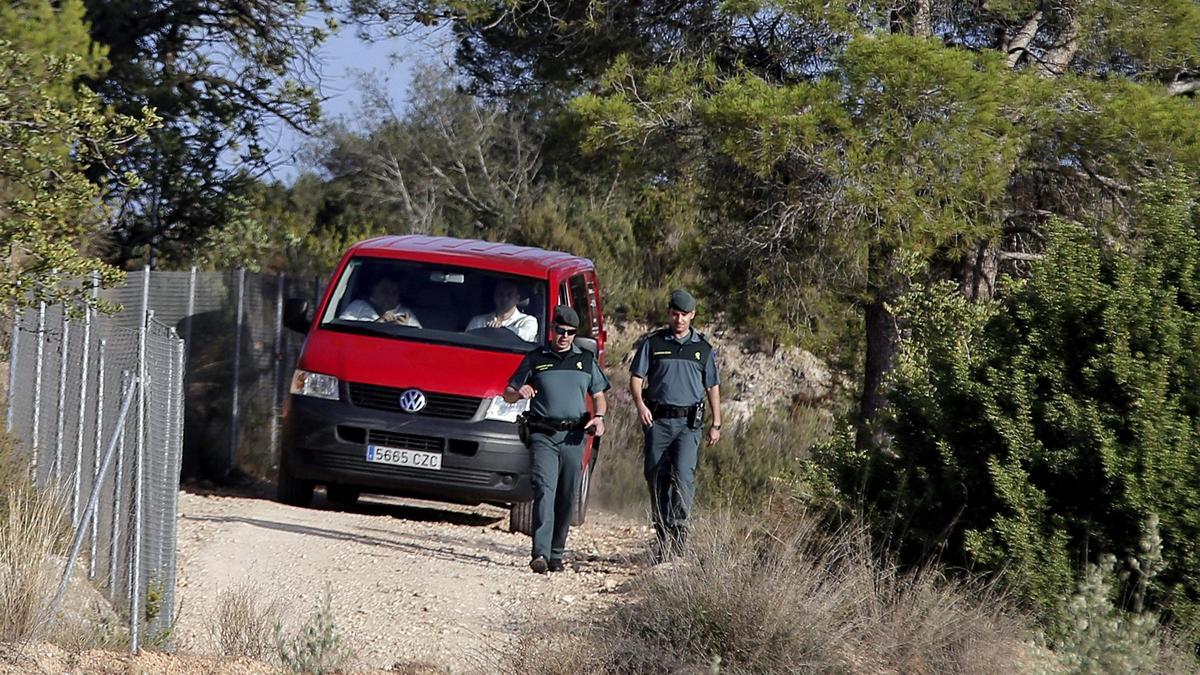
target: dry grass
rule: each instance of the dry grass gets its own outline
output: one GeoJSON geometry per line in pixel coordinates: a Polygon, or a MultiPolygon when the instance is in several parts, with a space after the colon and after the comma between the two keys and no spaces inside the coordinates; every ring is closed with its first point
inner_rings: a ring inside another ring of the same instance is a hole
{"type": "Polygon", "coordinates": [[[283,619],[284,609],[278,598],[266,598],[261,589],[252,584],[246,583],[218,593],[215,618],[209,629],[222,655],[233,657],[246,657],[261,661],[268,661],[277,658],[277,649],[275,633],[276,627],[283,619]]]}
{"type": "Polygon", "coordinates": [[[723,514],[710,518],[693,534],[686,556],[645,574],[634,598],[590,626],[542,626],[527,635],[505,662],[505,671],[517,673],[551,666],[551,672],[699,673],[703,672],[1006,673],[1027,670],[1029,639],[1021,622],[1005,609],[1006,601],[990,588],[948,581],[933,569],[901,573],[872,554],[864,533],[855,527],[826,535],[814,519],[794,515],[769,527],[723,514]]]}
{"type": "Polygon", "coordinates": [[[54,494],[30,489],[22,485],[7,487],[0,519],[0,642],[22,643],[38,636],[45,627],[50,616],[50,603],[56,590],[59,579],[56,567],[48,562],[54,554],[61,552],[69,531],[64,501],[54,494]]]}

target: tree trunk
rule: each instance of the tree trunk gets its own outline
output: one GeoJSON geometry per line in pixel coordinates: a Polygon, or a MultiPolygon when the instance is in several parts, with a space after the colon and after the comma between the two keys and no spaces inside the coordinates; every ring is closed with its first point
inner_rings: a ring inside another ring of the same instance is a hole
{"type": "Polygon", "coordinates": [[[965,297],[971,300],[989,300],[993,297],[998,269],[998,255],[995,247],[991,246],[988,241],[982,240],[974,251],[964,254],[960,260],[958,272],[959,291],[965,297]]]}
{"type": "Polygon", "coordinates": [[[860,451],[872,451],[887,447],[889,438],[886,430],[879,418],[888,405],[888,389],[885,380],[895,364],[899,333],[897,321],[886,306],[898,297],[902,290],[894,272],[895,252],[888,247],[874,243],[870,252],[870,279],[868,289],[871,300],[865,310],[866,351],[858,428],[856,438],[856,449],[860,451]]]}

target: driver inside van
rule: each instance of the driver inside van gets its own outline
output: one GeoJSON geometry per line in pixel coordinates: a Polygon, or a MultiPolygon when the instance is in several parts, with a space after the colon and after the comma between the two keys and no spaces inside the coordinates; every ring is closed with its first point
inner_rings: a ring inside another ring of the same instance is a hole
{"type": "Polygon", "coordinates": [[[420,328],[421,324],[412,311],[400,303],[400,287],[396,280],[386,277],[381,277],[375,281],[371,288],[368,298],[355,300],[341,312],[337,319],[355,321],[371,321],[389,323],[420,328]]]}
{"type": "Polygon", "coordinates": [[[507,280],[499,280],[493,291],[494,312],[478,315],[472,318],[468,324],[466,331],[484,328],[504,327],[510,330],[523,340],[531,343],[537,341],[538,323],[536,318],[520,311],[517,306],[521,298],[520,292],[516,284],[507,280]]]}

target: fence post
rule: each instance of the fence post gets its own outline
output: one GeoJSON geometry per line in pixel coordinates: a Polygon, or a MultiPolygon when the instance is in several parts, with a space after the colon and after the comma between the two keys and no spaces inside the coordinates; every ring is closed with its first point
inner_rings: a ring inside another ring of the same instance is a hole
{"type": "Polygon", "coordinates": [[[71,321],[67,315],[67,308],[64,303],[62,311],[63,315],[61,338],[59,352],[60,357],[58,378],[56,416],[54,456],[52,471],[57,489],[62,478],[63,440],[65,423],[67,362],[69,347],[71,321]]]}
{"type": "Polygon", "coordinates": [[[37,480],[40,440],[40,416],[43,362],[44,353],[45,312],[46,308],[45,301],[40,301],[39,305],[36,335],[37,342],[35,359],[34,392],[32,415],[31,461],[30,471],[32,480],[36,484],[37,480]]]}
{"type": "MultiPolygon", "coordinates": [[[[105,379],[105,366],[106,340],[102,337],[98,340],[97,357],[97,392],[95,404],[95,423],[93,453],[93,485],[97,489],[102,481],[99,470],[99,456],[103,435],[105,379]]],[[[98,538],[97,534],[99,517],[99,508],[91,513],[89,573],[89,579],[94,579],[96,575],[98,538]]],[[[114,433],[118,430],[119,425],[114,427],[114,433]]]]}
{"type": "MultiPolygon", "coordinates": [[[[175,501],[171,493],[177,491],[178,474],[172,475],[172,454],[174,447],[174,418],[176,402],[174,394],[176,383],[176,371],[175,346],[179,339],[174,328],[170,328],[168,332],[167,347],[168,345],[166,387],[162,390],[165,397],[165,414],[161,424],[164,429],[164,444],[161,449],[162,461],[158,502],[158,520],[160,531],[156,556],[156,568],[159,574],[166,572],[168,544],[166,534],[168,530],[168,501],[175,501]]],[[[174,540],[169,545],[174,546],[174,540]]],[[[163,609],[167,608],[164,602],[163,609]]]]}
{"type": "Polygon", "coordinates": [[[234,468],[239,434],[239,402],[240,368],[245,278],[246,269],[241,267],[237,269],[236,312],[233,363],[232,396],[230,424],[229,455],[226,470],[227,475],[234,468]]]}
{"type": "Polygon", "coordinates": [[[186,316],[184,340],[189,353],[192,339],[192,327],[194,322],[196,289],[197,279],[197,268],[193,266],[189,270],[188,297],[186,311],[186,316]]]}
{"type": "MultiPolygon", "coordinates": [[[[173,481],[177,480],[181,469],[184,422],[184,393],[185,343],[181,340],[176,340],[175,344],[176,382],[170,394],[175,400],[175,418],[172,422],[175,429],[174,441],[168,456],[173,481]]],[[[166,568],[168,593],[164,594],[163,609],[164,622],[160,625],[169,628],[174,622],[177,563],[177,541],[178,495],[178,483],[173,483],[177,493],[171,496],[167,523],[172,533],[172,545],[169,549],[166,568]]]]}
{"type": "MultiPolygon", "coordinates": [[[[138,405],[136,412],[136,430],[133,490],[132,500],[133,520],[131,535],[130,596],[130,627],[131,653],[138,653],[140,646],[140,618],[142,585],[141,572],[144,467],[147,399],[146,392],[153,384],[148,377],[146,359],[148,328],[153,312],[147,311],[142,314],[138,335],[137,359],[138,405]]],[[[144,288],[143,303],[148,299],[148,276],[144,288]]]]}
{"type": "MultiPolygon", "coordinates": [[[[72,521],[78,527],[81,523],[78,510],[80,493],[82,488],[82,459],[86,422],[86,397],[89,380],[89,367],[92,306],[85,306],[83,322],[83,347],[81,359],[80,383],[78,409],[78,430],[76,436],[76,442],[72,499],[72,521]]],[[[91,276],[91,290],[92,298],[96,297],[98,286],[98,274],[94,271],[91,276]]]]}
{"type": "MultiPolygon", "coordinates": [[[[119,588],[117,584],[117,573],[120,530],[121,502],[123,491],[124,471],[125,425],[120,425],[119,430],[116,463],[114,473],[113,502],[111,518],[109,561],[109,575],[108,580],[111,598],[115,601],[119,588]]],[[[130,379],[130,374],[129,370],[122,370],[122,376],[121,395],[122,399],[127,395],[130,379]]]]}
{"type": "Polygon", "coordinates": [[[275,336],[273,374],[271,383],[272,399],[270,446],[271,457],[273,462],[278,458],[280,395],[280,374],[283,358],[283,327],[282,323],[285,279],[283,273],[278,273],[277,278],[277,284],[275,322],[275,336]]]}
{"type": "Polygon", "coordinates": [[[23,313],[18,304],[14,304],[12,324],[12,332],[10,342],[9,365],[7,396],[7,405],[5,427],[6,433],[11,433],[13,427],[14,411],[14,398],[18,366],[20,325],[23,313]]]}

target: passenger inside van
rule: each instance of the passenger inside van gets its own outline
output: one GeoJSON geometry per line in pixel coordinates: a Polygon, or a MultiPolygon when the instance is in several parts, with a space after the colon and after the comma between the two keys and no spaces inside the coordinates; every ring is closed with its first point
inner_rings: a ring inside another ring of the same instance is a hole
{"type": "Polygon", "coordinates": [[[494,311],[473,317],[468,324],[466,331],[488,328],[507,328],[526,342],[536,342],[538,335],[538,319],[521,311],[518,306],[522,299],[520,291],[515,283],[507,280],[500,280],[496,283],[493,293],[494,311]]]}
{"type": "Polygon", "coordinates": [[[381,276],[375,280],[367,297],[354,300],[338,315],[338,319],[356,321],[372,321],[396,324],[420,328],[421,324],[413,312],[400,302],[400,285],[393,278],[381,276]]]}

